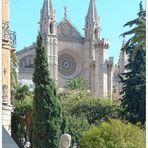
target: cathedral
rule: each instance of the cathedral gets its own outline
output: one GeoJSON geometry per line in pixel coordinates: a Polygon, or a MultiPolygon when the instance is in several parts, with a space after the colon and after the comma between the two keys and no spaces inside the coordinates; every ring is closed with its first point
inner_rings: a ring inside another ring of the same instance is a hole
{"type": "MultiPolygon", "coordinates": [[[[84,23],[84,36],[82,36],[67,17],[67,12],[66,7],[64,13],[63,20],[59,23],[57,23],[56,18],[56,12],[52,4],[52,0],[44,0],[42,8],[40,14],[40,31],[42,35],[43,40],[43,44],[46,50],[48,59],[49,69],[51,76],[55,81],[58,87],[59,88],[63,88],[66,81],[79,76],[88,81],[89,87],[91,93],[98,97],[106,97],[112,100],[113,79],[114,65],[114,61],[113,57],[109,57],[108,54],[109,46],[109,42],[107,38],[101,38],[100,31],[100,17],[97,12],[95,0],[90,0],[88,11],[85,18],[84,23]]],[[[19,81],[22,85],[26,84],[31,88],[29,89],[34,89],[34,85],[32,81],[33,71],[34,73],[33,66],[33,61],[35,54],[36,43],[33,43],[32,45],[21,50],[17,52],[17,56],[19,61],[19,81]]]]}

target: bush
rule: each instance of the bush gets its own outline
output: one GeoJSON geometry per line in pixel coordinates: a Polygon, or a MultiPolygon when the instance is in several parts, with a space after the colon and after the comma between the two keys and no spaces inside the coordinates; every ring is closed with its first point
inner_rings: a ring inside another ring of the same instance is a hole
{"type": "Polygon", "coordinates": [[[104,98],[105,99],[99,99],[93,96],[86,91],[69,91],[71,92],[64,93],[59,96],[62,103],[62,106],[65,112],[66,112],[71,116],[84,117],[88,120],[89,124],[94,124],[100,121],[104,120],[109,117],[112,118],[119,118],[121,114],[122,108],[121,108],[119,103],[108,100],[104,98]]]}
{"type": "Polygon", "coordinates": [[[96,127],[95,126],[90,128],[88,131],[82,133],[82,135],[79,139],[79,144],[81,148],[145,148],[145,131],[144,131],[138,127],[131,124],[130,123],[126,124],[119,120],[109,120],[109,122],[105,122],[100,124],[100,126],[96,127]]]}
{"type": "Polygon", "coordinates": [[[27,115],[28,114],[32,113],[33,105],[33,96],[26,96],[26,99],[24,99],[21,101],[15,101],[14,105],[15,107],[13,114],[12,112],[11,125],[12,131],[19,139],[26,136],[26,132],[27,132],[26,130],[27,126],[25,122],[27,115]]]}
{"type": "Polygon", "coordinates": [[[15,91],[16,91],[14,95],[14,100],[17,101],[15,100],[19,101],[23,101],[25,99],[27,99],[25,98],[29,96],[33,94],[31,93],[28,86],[26,85],[24,85],[22,86],[19,85],[17,86],[15,91]]]}
{"type": "Polygon", "coordinates": [[[90,126],[87,120],[88,119],[86,119],[82,117],[75,117],[73,116],[68,118],[70,119],[67,121],[69,121],[68,126],[68,133],[72,136],[72,140],[75,141],[77,141],[80,136],[81,136],[82,132],[87,131],[88,130],[90,126]]]}
{"type": "Polygon", "coordinates": [[[94,124],[98,122],[99,120],[99,122],[105,120],[110,117],[111,118],[116,118],[120,117],[121,108],[120,107],[118,104],[108,100],[101,100],[97,99],[99,100],[88,100],[84,102],[82,102],[76,106],[73,107],[70,112],[71,112],[72,115],[81,116],[81,115],[85,116],[90,124],[94,124]]]}

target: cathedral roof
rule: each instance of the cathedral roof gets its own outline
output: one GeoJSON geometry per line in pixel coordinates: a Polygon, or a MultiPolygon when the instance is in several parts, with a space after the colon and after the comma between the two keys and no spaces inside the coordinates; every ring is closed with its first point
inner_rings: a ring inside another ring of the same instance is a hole
{"type": "Polygon", "coordinates": [[[76,28],[67,17],[67,10],[65,9],[64,17],[62,21],[58,24],[58,38],[61,40],[78,41],[83,41],[83,38],[80,33],[76,28]]]}

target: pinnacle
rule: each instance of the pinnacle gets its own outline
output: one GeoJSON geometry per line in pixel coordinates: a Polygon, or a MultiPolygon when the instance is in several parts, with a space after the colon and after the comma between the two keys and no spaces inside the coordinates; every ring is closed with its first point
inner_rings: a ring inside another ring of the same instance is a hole
{"type": "Polygon", "coordinates": [[[50,15],[54,12],[52,4],[52,0],[44,0],[43,8],[46,14],[50,15]]]}
{"type": "Polygon", "coordinates": [[[66,20],[67,16],[67,7],[65,5],[64,10],[64,17],[66,20]]]}
{"type": "Polygon", "coordinates": [[[90,0],[90,2],[88,12],[87,17],[92,20],[96,20],[98,17],[96,7],[96,1],[94,0],[90,0]]]}

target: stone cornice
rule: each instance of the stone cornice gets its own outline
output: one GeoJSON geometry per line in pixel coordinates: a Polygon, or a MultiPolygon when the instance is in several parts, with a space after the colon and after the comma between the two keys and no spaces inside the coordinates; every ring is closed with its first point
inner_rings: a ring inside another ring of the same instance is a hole
{"type": "Polygon", "coordinates": [[[64,41],[75,42],[83,43],[85,41],[83,39],[79,40],[80,39],[66,37],[62,36],[58,37],[59,42],[60,41],[64,41]]]}
{"type": "Polygon", "coordinates": [[[21,50],[16,52],[16,55],[19,55],[26,52],[30,50],[32,50],[36,48],[36,43],[34,42],[31,46],[25,47],[23,47],[25,48],[21,50]]]}
{"type": "Polygon", "coordinates": [[[34,68],[24,68],[20,67],[19,72],[20,73],[27,73],[32,74],[34,72],[34,68]]]}

